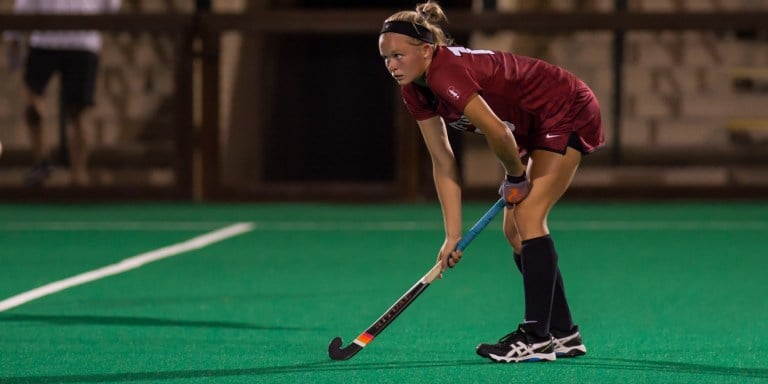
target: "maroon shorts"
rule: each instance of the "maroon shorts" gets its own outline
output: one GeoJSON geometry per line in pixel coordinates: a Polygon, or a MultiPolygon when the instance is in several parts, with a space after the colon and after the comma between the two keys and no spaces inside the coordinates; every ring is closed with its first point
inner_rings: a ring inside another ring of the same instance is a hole
{"type": "Polygon", "coordinates": [[[527,139],[526,148],[529,152],[536,149],[541,149],[564,154],[568,145],[586,154],[591,153],[604,145],[604,136],[599,105],[597,99],[589,88],[584,88],[579,91],[570,111],[559,120],[553,122],[543,121],[538,129],[532,131],[527,139]]]}

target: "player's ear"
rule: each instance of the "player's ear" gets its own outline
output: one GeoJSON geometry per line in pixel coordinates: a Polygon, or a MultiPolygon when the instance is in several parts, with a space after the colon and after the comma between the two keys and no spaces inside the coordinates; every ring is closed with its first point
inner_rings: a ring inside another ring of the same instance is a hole
{"type": "Polygon", "coordinates": [[[434,50],[434,46],[430,44],[423,44],[422,47],[423,47],[422,50],[423,58],[426,59],[427,59],[432,56],[434,50]]]}

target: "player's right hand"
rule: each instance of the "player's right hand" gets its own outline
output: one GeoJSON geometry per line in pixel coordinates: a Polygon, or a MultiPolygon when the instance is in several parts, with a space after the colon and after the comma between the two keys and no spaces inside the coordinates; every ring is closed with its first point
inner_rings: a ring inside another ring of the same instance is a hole
{"type": "MultiPolygon", "coordinates": [[[[460,239],[450,240],[452,239],[446,239],[441,248],[438,254],[437,259],[442,265],[441,272],[449,268],[453,268],[460,260],[462,256],[462,252],[456,249],[457,246],[460,239]]],[[[442,274],[438,278],[442,278],[442,274]]]]}

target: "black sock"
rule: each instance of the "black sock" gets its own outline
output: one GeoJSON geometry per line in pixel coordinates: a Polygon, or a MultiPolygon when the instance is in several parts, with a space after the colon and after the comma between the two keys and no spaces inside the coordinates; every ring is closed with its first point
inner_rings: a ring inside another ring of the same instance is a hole
{"type": "Polygon", "coordinates": [[[550,235],[526,240],[522,242],[522,255],[521,260],[525,299],[525,313],[526,329],[534,335],[543,338],[548,336],[550,331],[550,322],[557,268],[557,256],[550,235]]]}
{"type": "Polygon", "coordinates": [[[574,327],[568,303],[565,294],[564,286],[561,274],[558,267],[557,272],[550,319],[550,328],[559,331],[566,332],[570,332],[574,327]]]}
{"type": "MultiPolygon", "coordinates": [[[[557,270],[550,319],[550,328],[553,329],[564,332],[570,332],[574,327],[568,303],[566,298],[563,280],[558,266],[557,270]]],[[[522,275],[522,263],[520,254],[515,252],[513,256],[516,266],[522,275]]]]}

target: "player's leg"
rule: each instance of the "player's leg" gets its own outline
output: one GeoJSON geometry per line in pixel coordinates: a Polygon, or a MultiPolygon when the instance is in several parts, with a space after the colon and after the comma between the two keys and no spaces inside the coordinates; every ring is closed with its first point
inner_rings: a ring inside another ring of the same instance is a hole
{"type": "MultiPolygon", "coordinates": [[[[559,267],[556,269],[556,277],[553,297],[552,312],[550,320],[550,330],[559,332],[558,334],[563,336],[570,336],[576,328],[573,323],[565,295],[565,291],[563,281],[559,267]]],[[[513,249],[513,260],[519,272],[523,274],[521,248],[522,250],[522,241],[517,231],[517,228],[513,218],[513,209],[505,209],[504,228],[505,237],[513,249]]]]}
{"type": "MultiPolygon", "coordinates": [[[[513,208],[508,208],[504,210],[503,225],[503,231],[508,242],[513,249],[514,253],[518,256],[521,251],[522,245],[521,241],[514,219],[513,208]]],[[[519,262],[517,258],[515,258],[516,265],[519,262]]],[[[520,267],[518,264],[518,270],[520,267]]]]}
{"type": "Polygon", "coordinates": [[[581,152],[568,147],[564,155],[544,150],[537,150],[532,153],[528,168],[532,186],[530,195],[514,208],[506,210],[504,228],[505,234],[513,247],[517,246],[515,233],[519,234],[521,258],[525,296],[525,323],[520,325],[517,330],[503,337],[495,344],[482,344],[478,346],[477,353],[494,361],[509,362],[551,360],[555,358],[555,341],[550,334],[550,319],[552,311],[552,304],[557,278],[557,255],[547,227],[546,219],[550,210],[568,188],[581,160],[581,152]]]}
{"type": "Polygon", "coordinates": [[[48,149],[43,129],[44,125],[43,113],[44,109],[44,91],[58,64],[57,60],[49,50],[30,48],[25,64],[23,99],[25,104],[24,111],[24,119],[30,139],[30,144],[35,160],[35,164],[25,176],[25,183],[29,185],[40,185],[49,175],[51,170],[48,155],[48,149]]]}
{"type": "Polygon", "coordinates": [[[523,245],[521,265],[526,272],[523,277],[526,294],[526,320],[533,321],[531,328],[536,334],[551,333],[556,336],[556,351],[559,356],[571,356],[579,352],[585,352],[577,327],[573,323],[566,297],[562,276],[557,265],[558,256],[547,225],[547,217],[550,210],[570,186],[581,159],[581,152],[569,145],[564,155],[549,151],[539,150],[533,152],[529,170],[532,186],[531,200],[526,199],[515,208],[515,220],[520,231],[523,245]]]}
{"type": "Polygon", "coordinates": [[[47,158],[47,150],[46,141],[43,132],[43,114],[44,104],[42,96],[36,93],[30,87],[25,87],[23,91],[23,97],[25,106],[24,113],[24,120],[27,127],[31,146],[36,162],[39,162],[47,158]]]}
{"type": "Polygon", "coordinates": [[[62,68],[62,102],[66,119],[67,141],[72,180],[74,184],[83,185],[88,183],[87,166],[88,154],[85,127],[85,117],[87,110],[93,103],[93,97],[98,66],[98,58],[96,54],[86,51],[68,51],[65,55],[65,59],[62,68]]]}

